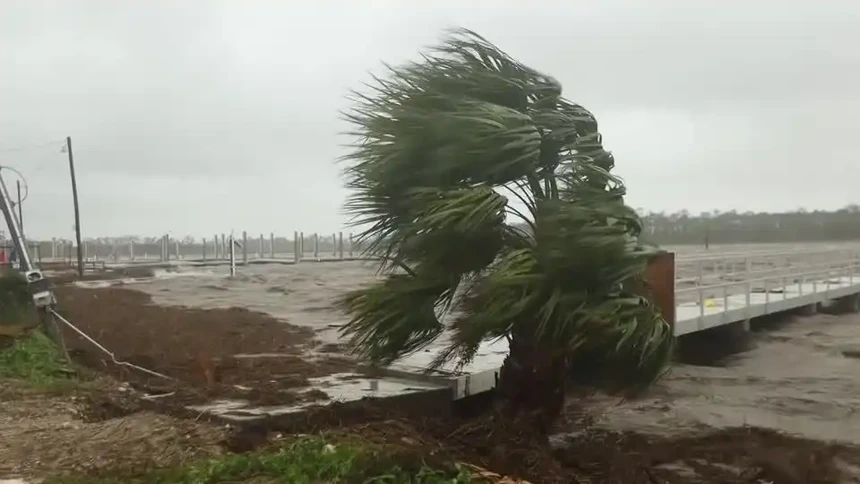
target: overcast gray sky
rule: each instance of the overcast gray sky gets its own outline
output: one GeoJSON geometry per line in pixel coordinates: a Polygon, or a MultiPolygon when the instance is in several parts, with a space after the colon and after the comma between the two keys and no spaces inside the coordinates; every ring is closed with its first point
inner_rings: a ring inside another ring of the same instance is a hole
{"type": "Polygon", "coordinates": [[[24,220],[30,237],[71,236],[73,223],[66,157],[58,150],[67,134],[74,140],[84,236],[166,233],[201,236],[233,229],[254,233],[331,232],[342,227],[344,193],[335,160],[341,152],[339,110],[347,106],[343,97],[381,64],[415,58],[420,48],[437,42],[445,28],[459,26],[477,31],[518,59],[561,80],[566,96],[596,113],[608,147],[617,155],[617,172],[627,180],[631,205],[651,210],[785,210],[800,207],[833,209],[859,200],[860,162],[855,156],[860,120],[860,2],[829,0],[736,1],[638,0],[494,2],[324,1],[75,1],[0,0],[0,164],[20,169],[30,185],[24,220]]]}

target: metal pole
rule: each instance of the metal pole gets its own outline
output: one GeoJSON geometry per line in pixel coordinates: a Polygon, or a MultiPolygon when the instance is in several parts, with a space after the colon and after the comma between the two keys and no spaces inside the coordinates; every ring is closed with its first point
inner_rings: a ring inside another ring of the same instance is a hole
{"type": "Polygon", "coordinates": [[[0,210],[1,208],[9,230],[10,238],[19,255],[20,267],[22,271],[28,271],[32,270],[33,266],[26,248],[26,241],[11,206],[11,199],[1,175],[0,177],[0,210]]]}
{"type": "Polygon", "coordinates": [[[235,253],[235,242],[233,234],[231,233],[229,240],[230,249],[229,250],[230,277],[235,277],[236,272],[235,253]]]}
{"type": "Polygon", "coordinates": [[[80,216],[78,196],[74,163],[71,137],[66,137],[66,146],[69,163],[73,197],[75,223],[75,227],[77,248],[77,267],[79,277],[83,277],[84,270],[83,263],[83,250],[81,236],[80,216]]]}
{"type": "Polygon", "coordinates": [[[243,254],[243,264],[246,265],[248,264],[248,243],[247,232],[243,230],[242,250],[243,254]]]}
{"type": "Polygon", "coordinates": [[[24,228],[22,208],[21,185],[20,180],[16,180],[17,194],[17,200],[18,218],[22,235],[24,232],[24,228]]]}
{"type": "Polygon", "coordinates": [[[313,255],[315,259],[319,259],[319,237],[318,233],[314,233],[314,251],[313,255]]]}

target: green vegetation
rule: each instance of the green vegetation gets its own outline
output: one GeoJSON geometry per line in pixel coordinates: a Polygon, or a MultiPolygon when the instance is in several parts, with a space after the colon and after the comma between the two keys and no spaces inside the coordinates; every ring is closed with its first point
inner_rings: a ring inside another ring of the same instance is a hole
{"type": "Polygon", "coordinates": [[[140,476],[105,477],[97,478],[90,476],[70,476],[47,479],[44,484],[145,484],[200,484],[238,482],[306,484],[314,483],[441,484],[464,484],[481,481],[473,480],[465,469],[453,467],[449,470],[434,469],[413,459],[399,459],[371,446],[348,442],[329,444],[324,438],[307,436],[277,451],[227,455],[174,469],[151,470],[140,476]]]}
{"type": "Polygon", "coordinates": [[[9,346],[0,348],[0,378],[13,378],[37,385],[51,385],[56,383],[60,380],[66,380],[64,361],[61,354],[51,340],[40,331],[33,330],[13,340],[9,346]]]}
{"type": "Polygon", "coordinates": [[[644,297],[624,289],[641,276],[654,250],[639,243],[642,225],[636,211],[624,204],[625,186],[612,172],[616,160],[603,146],[595,117],[588,110],[562,97],[562,87],[555,79],[524,66],[475,33],[460,29],[416,63],[390,69],[390,76],[379,80],[365,93],[355,93],[353,110],[346,114],[357,140],[346,158],[347,188],[354,194],[346,205],[358,226],[369,227],[361,236],[371,254],[382,258],[381,271],[388,277],[376,285],[350,293],[340,303],[352,320],[343,328],[359,354],[376,363],[387,364],[436,340],[446,329],[438,314],[455,308],[450,346],[435,363],[470,362],[482,341],[508,338],[510,350],[498,383],[512,412],[534,415],[537,429],[546,430],[561,408],[565,382],[574,372],[579,382],[587,381],[612,391],[646,387],[662,374],[672,352],[673,338],[668,324],[644,297]]]}
{"type": "Polygon", "coordinates": [[[4,268],[0,270],[0,325],[20,324],[32,317],[33,310],[31,297],[28,288],[27,282],[23,275],[12,269],[4,268]]]}
{"type": "Polygon", "coordinates": [[[713,244],[740,243],[770,243],[860,240],[860,206],[850,205],[842,209],[834,211],[807,211],[802,209],[794,212],[779,213],[720,211],[716,210],[695,215],[683,210],[675,213],[649,213],[643,216],[645,228],[644,233],[649,240],[662,244],[703,244],[706,238],[713,244]]]}

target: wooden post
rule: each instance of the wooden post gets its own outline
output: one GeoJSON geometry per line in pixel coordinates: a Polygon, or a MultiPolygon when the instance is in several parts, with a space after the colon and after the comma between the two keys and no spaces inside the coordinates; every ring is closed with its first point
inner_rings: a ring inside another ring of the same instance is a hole
{"type": "Polygon", "coordinates": [[[651,301],[659,308],[664,318],[670,325],[674,331],[676,317],[675,290],[675,255],[671,252],[660,252],[651,258],[646,269],[645,276],[651,301]]]}
{"type": "Polygon", "coordinates": [[[339,232],[338,237],[338,247],[339,257],[342,261],[344,258],[344,241],[343,232],[339,232]]]}
{"type": "Polygon", "coordinates": [[[293,246],[294,254],[294,263],[298,263],[300,261],[299,250],[299,233],[296,231],[294,231],[294,248],[293,246]]]}
{"type": "Polygon", "coordinates": [[[354,254],[354,237],[352,233],[350,233],[349,236],[349,257],[352,258],[354,254]]]}
{"type": "Polygon", "coordinates": [[[338,253],[337,235],[334,232],[332,235],[332,252],[333,258],[336,258],[338,253]]]}
{"type": "Polygon", "coordinates": [[[75,171],[73,154],[71,137],[66,137],[66,149],[68,156],[72,189],[74,209],[75,225],[77,248],[77,267],[79,277],[83,277],[84,268],[83,263],[84,257],[81,236],[80,215],[77,188],[75,171]]]}

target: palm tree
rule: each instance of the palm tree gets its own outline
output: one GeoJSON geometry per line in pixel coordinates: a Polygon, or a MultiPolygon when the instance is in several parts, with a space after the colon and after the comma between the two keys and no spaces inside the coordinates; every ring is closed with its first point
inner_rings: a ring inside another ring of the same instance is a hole
{"type": "Polygon", "coordinates": [[[610,390],[640,389],[659,377],[671,356],[672,330],[646,298],[631,289],[655,250],[639,244],[640,220],[635,211],[623,203],[624,184],[611,173],[615,160],[603,147],[595,118],[588,110],[563,98],[557,80],[524,66],[473,32],[458,29],[417,63],[388,68],[389,77],[375,78],[368,91],[353,93],[354,106],[346,115],[356,140],[345,159],[347,186],[353,193],[346,206],[356,224],[366,228],[360,237],[370,255],[379,257],[384,281],[348,294],[339,302],[352,319],[343,329],[359,356],[384,365],[425,347],[444,334],[447,346],[433,366],[455,361],[461,366],[470,362],[483,341],[507,338],[510,349],[497,383],[513,415],[530,415],[541,429],[547,429],[560,410],[567,377],[610,390]]]}

